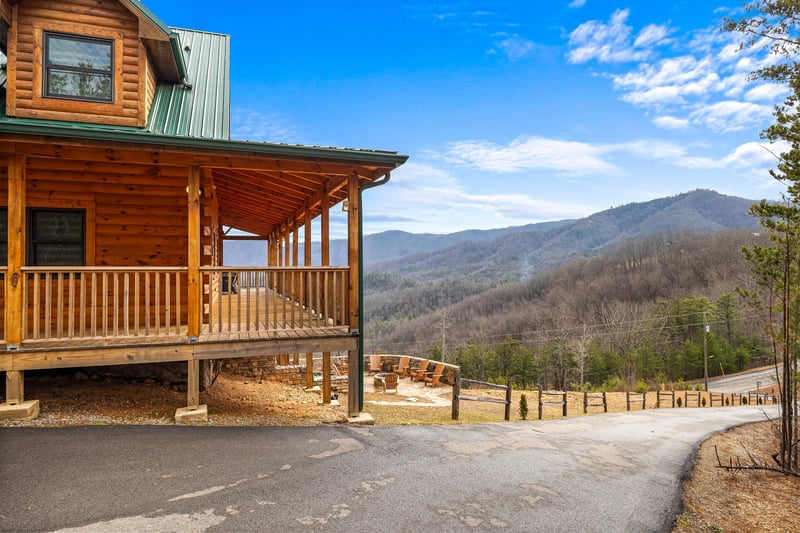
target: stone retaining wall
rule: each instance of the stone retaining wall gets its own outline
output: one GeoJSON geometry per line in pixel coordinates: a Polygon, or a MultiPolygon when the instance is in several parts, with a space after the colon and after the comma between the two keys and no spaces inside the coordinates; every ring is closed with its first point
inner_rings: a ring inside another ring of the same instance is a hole
{"type": "MultiPolygon", "coordinates": [[[[301,356],[299,360],[304,364],[278,364],[279,360],[277,356],[265,356],[261,357],[229,359],[222,361],[222,372],[262,380],[273,381],[291,385],[304,387],[306,383],[306,373],[305,356],[301,356]]],[[[337,393],[346,392],[348,387],[347,366],[337,361],[336,366],[341,374],[331,375],[331,385],[332,391],[337,393]]],[[[316,367],[321,367],[321,361],[315,361],[315,384],[322,386],[321,372],[316,367]]]]}

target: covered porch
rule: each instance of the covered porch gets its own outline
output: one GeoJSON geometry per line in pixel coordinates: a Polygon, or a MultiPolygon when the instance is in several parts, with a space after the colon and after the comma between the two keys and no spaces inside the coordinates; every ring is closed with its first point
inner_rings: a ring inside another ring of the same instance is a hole
{"type": "MultiPolygon", "coordinates": [[[[0,190],[8,200],[4,215],[7,263],[0,271],[0,369],[6,373],[6,405],[24,404],[24,370],[185,361],[188,366],[187,410],[199,409],[200,363],[214,359],[323,352],[345,351],[350,354],[348,413],[355,417],[361,409],[359,266],[361,190],[387,181],[389,172],[407,159],[391,152],[168,137],[123,128],[71,135],[69,128],[52,125],[39,127],[38,137],[25,130],[3,136],[0,146],[0,190]],[[79,262],[35,261],[37,257],[55,257],[68,248],[57,238],[31,225],[31,219],[43,212],[56,219],[64,212],[80,222],[81,232],[79,262]],[[330,265],[330,208],[347,200],[348,262],[344,265],[330,265]],[[223,262],[226,241],[255,240],[265,241],[263,266],[228,266],[223,262]]],[[[330,401],[329,381],[322,398],[330,401]]]]}

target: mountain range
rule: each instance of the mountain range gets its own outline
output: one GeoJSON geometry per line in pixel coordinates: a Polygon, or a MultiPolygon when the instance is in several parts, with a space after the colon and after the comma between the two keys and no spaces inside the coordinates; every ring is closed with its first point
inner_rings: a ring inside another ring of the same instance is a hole
{"type": "MultiPolygon", "coordinates": [[[[754,200],[719,194],[710,190],[696,190],[674,196],[616,207],[576,220],[565,220],[489,230],[470,230],[447,234],[416,234],[399,231],[390,231],[364,236],[363,241],[365,271],[384,272],[418,281],[427,281],[464,276],[490,282],[524,278],[562,264],[576,257],[592,257],[611,247],[651,234],[689,231],[709,233],[725,229],[758,228],[757,220],[747,213],[754,200]]],[[[226,243],[225,258],[228,265],[263,265],[264,244],[250,241],[231,241],[226,243]]],[[[333,240],[331,244],[331,264],[346,264],[347,240],[333,240]]]]}

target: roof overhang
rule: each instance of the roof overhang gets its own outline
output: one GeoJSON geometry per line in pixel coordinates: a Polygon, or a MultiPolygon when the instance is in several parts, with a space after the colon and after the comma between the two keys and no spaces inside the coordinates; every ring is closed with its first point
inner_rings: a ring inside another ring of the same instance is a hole
{"type": "Polygon", "coordinates": [[[139,19],[139,35],[155,63],[161,79],[189,84],[186,66],[182,51],[179,35],[175,32],[162,21],[139,0],[119,0],[121,4],[139,19]]]}
{"type": "Polygon", "coordinates": [[[35,125],[26,120],[16,124],[13,118],[0,122],[3,138],[0,142],[0,154],[22,153],[34,158],[71,160],[132,165],[186,167],[199,166],[208,182],[213,183],[222,225],[265,237],[282,227],[303,225],[307,216],[316,217],[327,206],[335,205],[348,197],[348,183],[351,176],[357,177],[360,185],[366,185],[382,178],[407,160],[407,156],[385,151],[175,137],[128,131],[90,131],[65,125],[35,125]]]}

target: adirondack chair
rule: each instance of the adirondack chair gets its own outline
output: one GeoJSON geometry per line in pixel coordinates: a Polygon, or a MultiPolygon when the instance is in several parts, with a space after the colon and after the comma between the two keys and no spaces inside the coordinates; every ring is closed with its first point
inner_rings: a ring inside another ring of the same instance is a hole
{"type": "Polygon", "coordinates": [[[369,355],[369,362],[368,373],[378,373],[382,371],[381,366],[380,355],[369,355]]]}
{"type": "Polygon", "coordinates": [[[424,379],[430,360],[425,359],[421,361],[419,368],[415,370],[411,376],[411,381],[419,381],[424,379]]]}
{"type": "Polygon", "coordinates": [[[386,373],[383,378],[383,389],[384,393],[392,390],[396,393],[398,388],[398,384],[399,378],[398,374],[394,373],[386,373]]]}
{"type": "Polygon", "coordinates": [[[442,375],[444,370],[444,363],[437,363],[433,372],[426,372],[423,378],[424,380],[424,385],[431,384],[432,388],[438,386],[443,385],[440,381],[442,375]]]}
{"type": "Polygon", "coordinates": [[[409,375],[409,363],[410,359],[407,355],[403,357],[401,357],[398,364],[393,366],[393,371],[401,377],[409,375]]]}

